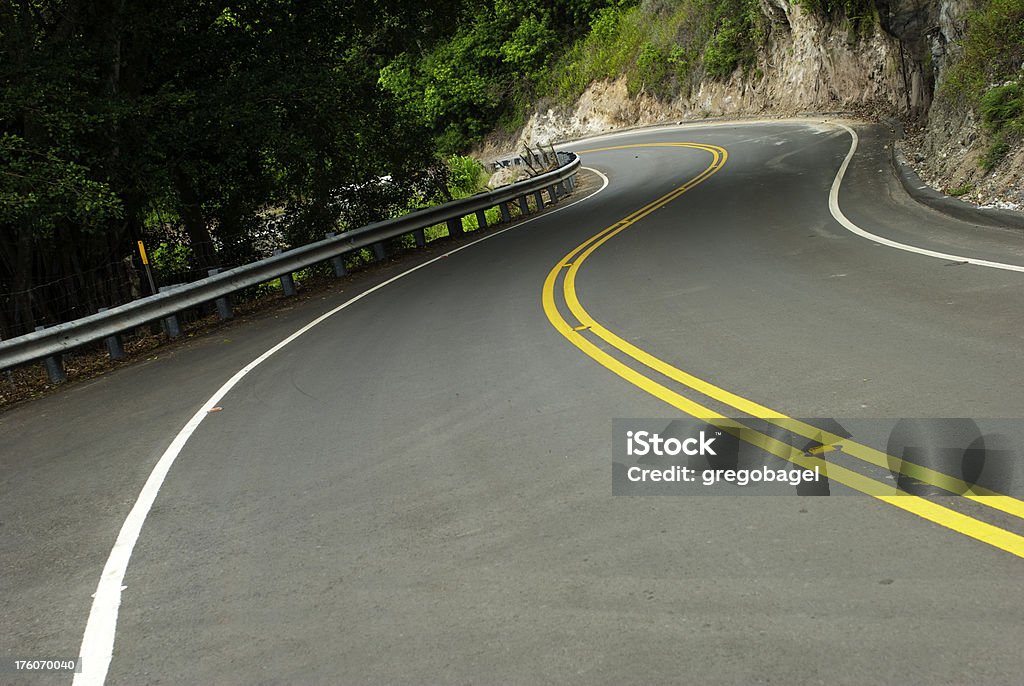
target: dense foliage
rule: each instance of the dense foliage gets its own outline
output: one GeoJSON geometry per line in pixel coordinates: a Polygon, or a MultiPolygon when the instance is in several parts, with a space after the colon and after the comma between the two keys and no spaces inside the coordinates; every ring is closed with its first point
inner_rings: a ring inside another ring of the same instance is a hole
{"type": "Polygon", "coordinates": [[[502,123],[511,124],[538,93],[554,62],[567,45],[586,35],[592,22],[604,10],[619,6],[621,0],[492,0],[482,3],[467,3],[451,36],[440,43],[410,45],[381,71],[381,84],[417,114],[421,122],[432,130],[440,151],[455,153],[502,123]]]}
{"type": "Polygon", "coordinates": [[[437,45],[420,45],[399,55],[382,71],[381,83],[418,114],[422,122],[432,129],[441,151],[455,152],[478,140],[496,126],[510,129],[520,124],[530,105],[538,100],[571,101],[596,79],[626,76],[632,93],[642,89],[660,97],[671,97],[688,89],[703,76],[726,79],[737,69],[752,67],[755,48],[765,37],[765,22],[756,0],[577,0],[493,0],[465,9],[451,39],[437,45]]]}
{"type": "Polygon", "coordinates": [[[274,228],[288,240],[300,243],[346,222],[356,224],[384,216],[430,182],[434,151],[418,120],[378,83],[379,69],[409,36],[432,42],[458,11],[455,3],[415,7],[397,0],[318,0],[257,0],[225,3],[206,0],[166,0],[160,3],[127,3],[122,0],[6,0],[0,4],[0,295],[0,333],[21,333],[40,323],[84,315],[131,297],[132,280],[124,278],[136,239],[172,233],[188,243],[193,270],[253,258],[253,232],[266,229],[268,212],[278,218],[274,228]],[[390,184],[373,183],[387,174],[390,184]]]}

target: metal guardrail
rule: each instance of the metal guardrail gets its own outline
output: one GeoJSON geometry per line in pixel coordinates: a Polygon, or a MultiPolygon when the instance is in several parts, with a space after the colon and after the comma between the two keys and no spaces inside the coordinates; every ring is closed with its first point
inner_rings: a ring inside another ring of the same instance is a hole
{"type": "MultiPolygon", "coordinates": [[[[447,222],[449,233],[461,233],[461,218],[476,213],[480,219],[486,209],[501,207],[504,222],[510,219],[508,203],[518,201],[521,209],[527,209],[526,196],[534,195],[539,208],[544,206],[542,191],[548,192],[548,205],[557,202],[558,196],[567,194],[566,186],[572,188],[581,163],[577,155],[570,153],[569,157],[559,157],[560,167],[541,175],[490,191],[379,222],[241,266],[85,317],[0,342],[0,370],[46,358],[51,380],[58,381],[63,373],[57,356],[83,345],[110,338],[157,320],[172,317],[183,310],[222,298],[242,289],[270,281],[361,248],[372,246],[385,240],[417,232],[447,222]]],[[[416,243],[422,244],[423,235],[419,234],[416,243]]]]}
{"type": "MultiPolygon", "coordinates": [[[[522,155],[503,158],[498,158],[489,163],[494,170],[526,165],[528,159],[522,155]]],[[[528,158],[530,162],[541,167],[548,163],[551,156],[541,149],[541,154],[530,150],[528,153],[528,158]]],[[[559,166],[566,164],[575,157],[574,153],[562,151],[556,151],[555,155],[559,166]]]]}

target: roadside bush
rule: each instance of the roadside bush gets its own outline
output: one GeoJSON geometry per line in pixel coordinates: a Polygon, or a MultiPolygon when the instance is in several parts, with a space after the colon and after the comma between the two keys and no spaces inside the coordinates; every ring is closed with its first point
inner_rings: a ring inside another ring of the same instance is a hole
{"type": "Polygon", "coordinates": [[[662,49],[650,42],[646,42],[642,47],[638,56],[635,76],[629,80],[629,89],[632,94],[641,88],[645,88],[654,95],[661,97],[669,96],[671,90],[669,57],[664,53],[662,49]]]}
{"type": "Polygon", "coordinates": [[[592,81],[603,79],[612,79],[627,73],[634,65],[649,30],[642,25],[643,16],[638,7],[628,8],[615,5],[600,10],[593,19],[590,32],[574,44],[553,67],[554,77],[547,93],[562,103],[570,103],[578,97],[592,81]]]}
{"type": "Polygon", "coordinates": [[[150,251],[150,263],[160,284],[164,285],[188,281],[187,277],[192,268],[192,250],[189,246],[182,244],[172,244],[162,241],[158,246],[150,251]]]}
{"type": "Polygon", "coordinates": [[[1024,121],[1024,87],[1020,82],[1013,82],[989,89],[981,98],[979,108],[982,120],[986,127],[995,134],[1005,128],[1019,127],[1024,121]]]}
{"type": "Polygon", "coordinates": [[[968,16],[966,34],[960,45],[962,53],[958,61],[948,70],[940,90],[940,95],[976,109],[980,103],[982,95],[994,85],[1004,83],[1009,80],[1021,80],[1024,63],[1024,0],[990,0],[984,7],[968,16]]]}
{"type": "Polygon", "coordinates": [[[705,24],[706,37],[702,57],[702,61],[705,73],[713,78],[726,78],[740,67],[746,69],[754,65],[756,47],[766,39],[766,23],[756,0],[719,0],[715,2],[705,1],[711,5],[705,24]]]}
{"type": "Polygon", "coordinates": [[[982,95],[979,105],[979,110],[983,124],[991,137],[987,148],[979,163],[986,172],[992,170],[1011,149],[1011,142],[1019,142],[1024,136],[1024,87],[1018,81],[991,88],[982,95]]]}
{"type": "Polygon", "coordinates": [[[721,78],[726,78],[744,61],[746,53],[744,35],[742,28],[731,21],[727,21],[720,31],[713,36],[706,46],[703,56],[703,62],[706,73],[712,77],[721,78]]]}
{"type": "Polygon", "coordinates": [[[455,155],[448,158],[447,163],[449,171],[449,188],[454,198],[460,198],[469,196],[486,189],[489,176],[479,161],[471,157],[455,155]]]}
{"type": "Polygon", "coordinates": [[[989,137],[989,143],[979,165],[987,172],[991,171],[1010,150],[1024,139],[1024,30],[1024,0],[991,0],[982,8],[968,16],[966,34],[960,46],[962,52],[959,59],[948,71],[939,90],[939,99],[970,109],[977,113],[989,137]]]}

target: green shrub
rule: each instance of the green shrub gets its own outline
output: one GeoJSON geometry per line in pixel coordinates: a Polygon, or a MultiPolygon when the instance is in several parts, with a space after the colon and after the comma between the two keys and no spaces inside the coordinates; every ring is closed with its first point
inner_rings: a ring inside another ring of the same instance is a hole
{"type": "Polygon", "coordinates": [[[612,79],[625,74],[633,86],[638,86],[638,77],[630,72],[635,66],[638,55],[649,33],[649,27],[644,25],[644,18],[639,7],[628,8],[616,5],[603,9],[594,16],[589,33],[575,42],[553,66],[552,71],[555,75],[544,94],[555,97],[561,103],[570,103],[578,97],[592,81],[603,79],[612,79]]]}
{"type": "Polygon", "coordinates": [[[191,269],[192,250],[189,246],[182,244],[170,244],[162,241],[157,247],[149,252],[150,263],[160,283],[165,285],[177,281],[191,269]]]}
{"type": "Polygon", "coordinates": [[[708,43],[703,53],[703,62],[706,73],[713,77],[720,78],[726,78],[742,63],[747,59],[747,48],[743,29],[731,20],[727,20],[721,30],[716,33],[708,43]]]}
{"type": "Polygon", "coordinates": [[[968,15],[966,34],[960,45],[962,52],[960,58],[946,73],[939,95],[976,109],[982,96],[992,85],[1019,79],[1024,61],[1024,0],[989,0],[984,8],[968,15]]]}
{"type": "Polygon", "coordinates": [[[986,173],[991,171],[1005,156],[1009,152],[1010,147],[1002,134],[997,134],[990,142],[985,152],[980,161],[980,165],[986,173]]]}
{"type": "Polygon", "coordinates": [[[635,74],[629,80],[630,91],[635,92],[640,87],[644,87],[656,96],[663,97],[670,95],[671,85],[669,78],[670,72],[669,56],[651,42],[647,42],[642,47],[637,59],[635,74]]]}
{"type": "Polygon", "coordinates": [[[1024,0],[989,0],[982,8],[968,15],[965,37],[960,43],[961,53],[959,59],[948,69],[938,92],[938,99],[962,108],[968,108],[977,113],[990,139],[979,165],[987,172],[992,170],[1014,145],[1019,145],[1024,136],[1024,24],[1024,0]]]}
{"type": "Polygon", "coordinates": [[[947,195],[954,197],[959,197],[968,194],[974,190],[974,186],[971,184],[966,184],[961,186],[953,188],[950,188],[945,191],[947,195]]]}
{"type": "Polygon", "coordinates": [[[991,132],[996,133],[1024,117],[1024,86],[1017,82],[1014,82],[994,87],[985,92],[980,99],[979,109],[983,123],[991,132]]]}
{"type": "Polygon", "coordinates": [[[471,157],[456,155],[448,158],[447,163],[449,174],[449,189],[455,199],[469,196],[486,189],[489,176],[479,161],[471,157]]]}
{"type": "Polygon", "coordinates": [[[549,57],[557,47],[558,37],[547,21],[547,15],[538,16],[531,14],[524,18],[507,41],[502,44],[501,51],[504,62],[528,79],[536,80],[547,63],[549,57]]]}
{"type": "Polygon", "coordinates": [[[612,42],[617,38],[622,12],[619,7],[613,6],[602,9],[596,15],[591,24],[591,29],[588,38],[594,41],[607,44],[612,42]]]}
{"type": "Polygon", "coordinates": [[[1013,82],[991,88],[982,95],[978,108],[985,128],[991,137],[984,155],[979,162],[986,172],[991,171],[1006,155],[1011,150],[1011,144],[1018,144],[1024,137],[1024,85],[1018,82],[1013,82]]]}

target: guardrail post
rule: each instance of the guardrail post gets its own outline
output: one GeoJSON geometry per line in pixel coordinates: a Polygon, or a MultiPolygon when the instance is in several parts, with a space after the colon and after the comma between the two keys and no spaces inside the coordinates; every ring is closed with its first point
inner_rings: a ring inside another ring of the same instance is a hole
{"type": "MultiPolygon", "coordinates": [[[[223,296],[215,299],[215,305],[220,319],[225,321],[233,318],[233,310],[227,296],[223,296]]],[[[219,268],[208,269],[208,276],[213,276],[219,274],[222,270],[219,268]]]]}
{"type": "Polygon", "coordinates": [[[486,217],[485,210],[477,210],[475,214],[477,219],[478,229],[486,229],[488,225],[486,217]]]}
{"type": "MultiPolygon", "coordinates": [[[[292,273],[290,272],[279,276],[281,284],[284,297],[291,297],[296,295],[296,290],[292,273]]],[[[278,255],[282,253],[282,249],[276,249],[273,254],[278,255]]]]}
{"type": "Polygon", "coordinates": [[[507,223],[511,223],[511,214],[510,209],[507,202],[499,203],[500,210],[501,212],[502,222],[507,223]]]}
{"type": "Polygon", "coordinates": [[[375,242],[372,247],[374,255],[375,261],[382,261],[386,259],[386,250],[383,242],[375,242]]]}
{"type": "Polygon", "coordinates": [[[529,214],[529,209],[526,195],[519,197],[518,202],[522,215],[525,216],[529,214]]]}
{"type": "Polygon", "coordinates": [[[447,219],[448,236],[452,237],[463,234],[463,230],[461,218],[447,219]]]}
{"type": "Polygon", "coordinates": [[[562,197],[568,195],[568,189],[563,181],[559,181],[555,186],[557,194],[562,197]]]}
{"type": "Polygon", "coordinates": [[[538,190],[534,192],[534,195],[538,211],[543,209],[545,206],[542,196],[541,192],[542,191],[538,190]]]}
{"type": "Polygon", "coordinates": [[[416,247],[421,248],[425,246],[426,242],[424,229],[416,229],[413,234],[415,241],[416,247]]]}
{"type": "Polygon", "coordinates": [[[556,204],[558,200],[558,196],[557,189],[555,183],[547,189],[551,204],[556,204]]]}
{"type": "MultiPolygon", "coordinates": [[[[67,376],[63,364],[63,355],[47,356],[44,361],[50,383],[55,385],[67,381],[67,376]]],[[[44,326],[37,326],[34,331],[41,331],[47,327],[44,326]]]]}
{"type": "MultiPolygon", "coordinates": [[[[109,360],[114,361],[125,358],[126,354],[124,350],[122,338],[120,334],[114,334],[104,339],[105,345],[107,349],[109,360]]],[[[107,311],[107,307],[102,307],[97,309],[99,313],[107,311]]]]}
{"type": "MultiPolygon", "coordinates": [[[[181,327],[179,318],[177,312],[164,318],[164,328],[169,338],[173,339],[179,337],[181,334],[181,327]]],[[[173,286],[162,286],[158,288],[158,292],[165,292],[173,289],[173,286]]]]}
{"type": "Polygon", "coordinates": [[[575,188],[575,175],[568,177],[566,180],[568,187],[569,191],[572,192],[575,188]]]}
{"type": "MultiPolygon", "coordinates": [[[[347,275],[347,271],[345,265],[343,255],[338,255],[330,259],[333,267],[336,277],[342,277],[347,275]]],[[[337,236],[336,232],[326,232],[326,238],[332,238],[337,236]]]]}

